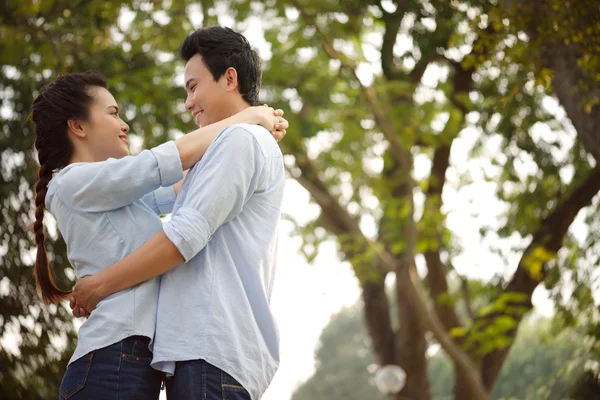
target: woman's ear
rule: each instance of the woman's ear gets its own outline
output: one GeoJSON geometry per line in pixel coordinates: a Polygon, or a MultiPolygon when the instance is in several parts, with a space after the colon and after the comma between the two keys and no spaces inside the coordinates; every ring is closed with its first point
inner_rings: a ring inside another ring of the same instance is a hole
{"type": "Polygon", "coordinates": [[[239,83],[238,82],[238,75],[236,69],[232,67],[230,67],[225,71],[224,75],[226,80],[227,88],[227,90],[238,90],[239,83]]]}
{"type": "Polygon", "coordinates": [[[79,138],[85,138],[87,134],[85,130],[82,125],[81,121],[77,119],[73,119],[67,121],[69,131],[74,135],[79,138]]]}

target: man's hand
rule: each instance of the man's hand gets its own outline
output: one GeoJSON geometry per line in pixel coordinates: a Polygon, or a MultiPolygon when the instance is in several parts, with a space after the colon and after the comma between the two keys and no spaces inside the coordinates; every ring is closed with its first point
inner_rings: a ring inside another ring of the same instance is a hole
{"type": "Polygon", "coordinates": [[[84,318],[82,317],[88,318],[91,314],[87,312],[82,308],[81,309],[77,303],[76,298],[72,296],[70,299],[70,306],[72,310],[74,317],[79,318],[84,318]]]}
{"type": "Polygon", "coordinates": [[[71,308],[75,317],[87,317],[96,307],[99,302],[106,296],[102,292],[99,284],[93,275],[89,276],[85,276],[78,281],[73,290],[70,305],[71,308]]]}

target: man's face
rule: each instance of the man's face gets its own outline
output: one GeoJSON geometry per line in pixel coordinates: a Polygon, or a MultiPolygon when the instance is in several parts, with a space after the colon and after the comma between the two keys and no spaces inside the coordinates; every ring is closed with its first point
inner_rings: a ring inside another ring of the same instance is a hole
{"type": "Polygon", "coordinates": [[[228,117],[229,108],[227,102],[230,96],[227,90],[227,81],[224,75],[216,82],[211,73],[204,63],[200,54],[195,54],[187,63],[185,68],[184,79],[187,95],[185,105],[187,110],[191,111],[194,119],[198,126],[205,126],[228,117]]]}

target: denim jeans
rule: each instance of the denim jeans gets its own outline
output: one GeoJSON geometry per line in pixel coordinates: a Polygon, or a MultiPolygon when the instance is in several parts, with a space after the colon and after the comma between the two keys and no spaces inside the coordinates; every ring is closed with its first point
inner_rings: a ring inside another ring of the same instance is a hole
{"type": "Polygon", "coordinates": [[[163,373],[150,367],[152,354],[148,348],[150,338],[139,336],[131,336],[119,342],[107,347],[93,351],[69,365],[61,383],[59,400],[79,400],[83,399],[92,400],[154,400],[158,399],[164,375],[163,373]]]}
{"type": "Polygon", "coordinates": [[[166,379],[167,400],[194,400],[198,399],[221,400],[251,400],[249,393],[245,390],[239,382],[225,372],[203,360],[195,360],[189,361],[177,362],[174,376],[166,379]]]}

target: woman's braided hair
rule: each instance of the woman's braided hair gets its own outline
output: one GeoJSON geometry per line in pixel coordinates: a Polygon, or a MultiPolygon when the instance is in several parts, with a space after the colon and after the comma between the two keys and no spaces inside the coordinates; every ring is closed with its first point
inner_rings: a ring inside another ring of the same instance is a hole
{"type": "Polygon", "coordinates": [[[41,90],[39,94],[33,102],[31,114],[35,127],[35,145],[40,166],[38,176],[38,180],[35,186],[35,221],[33,227],[37,249],[36,262],[34,272],[40,294],[46,304],[55,303],[68,297],[72,291],[63,291],[56,286],[53,275],[44,246],[45,234],[43,219],[45,210],[45,201],[49,183],[53,176],[53,172],[68,165],[73,154],[73,146],[68,135],[68,121],[73,119],[84,120],[89,119],[89,109],[94,101],[94,88],[100,87],[107,88],[107,79],[100,74],[91,72],[62,75],[41,90]]]}

